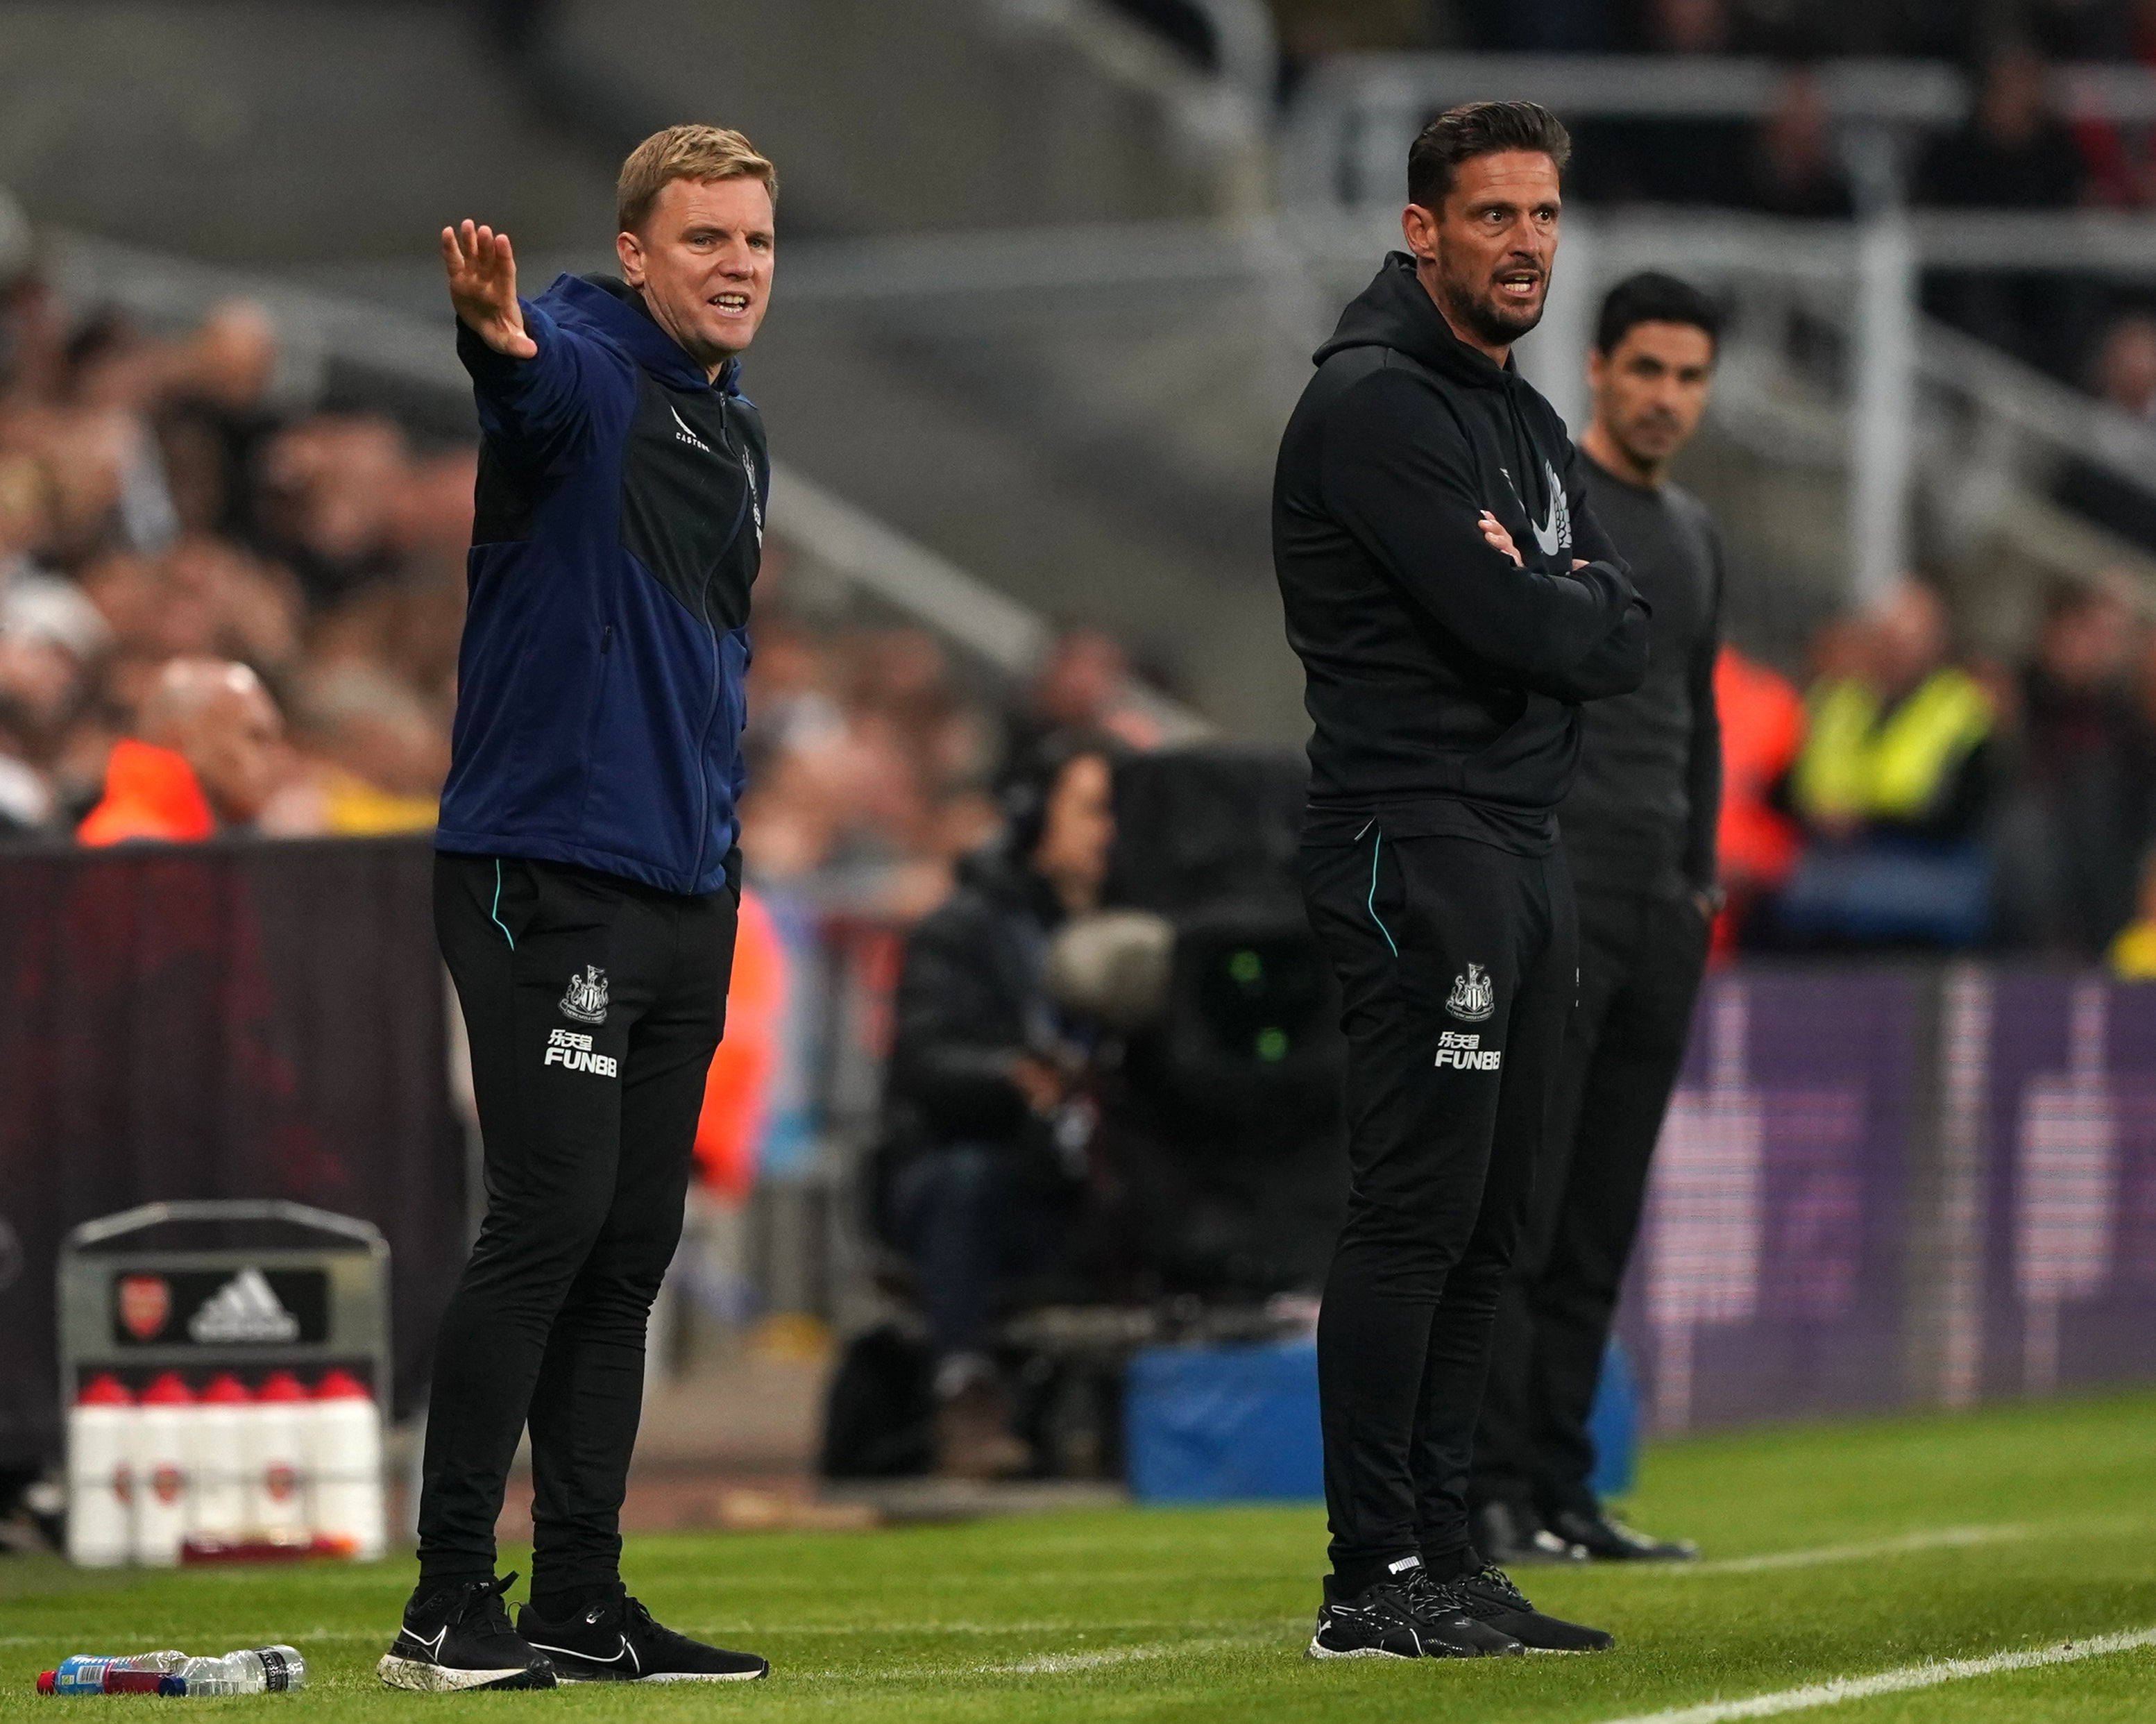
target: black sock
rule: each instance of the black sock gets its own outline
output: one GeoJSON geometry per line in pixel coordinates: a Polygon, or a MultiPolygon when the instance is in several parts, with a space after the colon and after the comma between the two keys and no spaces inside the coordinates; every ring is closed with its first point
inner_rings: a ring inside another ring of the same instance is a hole
{"type": "Polygon", "coordinates": [[[1375,1583],[1403,1577],[1409,1571],[1405,1569],[1396,1569],[1392,1563],[1379,1562],[1336,1572],[1327,1576],[1324,1582],[1324,1598],[1327,1603],[1342,1603],[1353,1598],[1375,1583]]]}
{"type": "Polygon", "coordinates": [[[1481,1560],[1471,1546],[1462,1546],[1455,1551],[1435,1554],[1425,1553],[1424,1562],[1433,1580],[1441,1584],[1479,1572],[1482,1566],[1481,1560]]]}
{"type": "Polygon", "coordinates": [[[597,1604],[620,1598],[625,1590],[619,1579],[543,1590],[536,1584],[530,1596],[530,1607],[542,1620],[560,1624],[597,1604]]]}

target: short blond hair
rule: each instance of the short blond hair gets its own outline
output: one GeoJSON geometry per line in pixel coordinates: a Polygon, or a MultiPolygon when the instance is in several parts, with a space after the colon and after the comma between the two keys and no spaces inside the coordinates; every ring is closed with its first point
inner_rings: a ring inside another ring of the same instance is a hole
{"type": "Polygon", "coordinates": [[[763,181],[775,208],[778,188],[775,167],[738,131],[706,125],[693,124],[671,126],[648,137],[630,153],[623,164],[617,187],[617,231],[638,233],[655,198],[667,184],[679,178],[704,182],[752,177],[763,181]]]}

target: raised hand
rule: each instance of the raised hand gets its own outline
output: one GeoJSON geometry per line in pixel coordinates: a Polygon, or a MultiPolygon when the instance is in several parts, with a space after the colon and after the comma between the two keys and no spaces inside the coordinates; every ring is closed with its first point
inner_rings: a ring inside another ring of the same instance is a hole
{"type": "Polygon", "coordinates": [[[514,359],[535,358],[539,348],[526,331],[516,290],[516,265],[509,237],[466,219],[459,227],[444,227],[439,237],[453,305],[459,319],[493,351],[514,359]]]}

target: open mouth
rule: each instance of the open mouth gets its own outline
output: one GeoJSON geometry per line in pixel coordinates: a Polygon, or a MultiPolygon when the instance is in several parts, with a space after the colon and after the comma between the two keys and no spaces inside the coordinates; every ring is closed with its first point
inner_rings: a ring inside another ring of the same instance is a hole
{"type": "Polygon", "coordinates": [[[726,316],[744,316],[750,306],[747,295],[734,292],[725,292],[711,297],[707,302],[726,316]]]}
{"type": "Polygon", "coordinates": [[[1530,302],[1540,289],[1543,279],[1539,270],[1522,270],[1501,274],[1496,279],[1496,286],[1500,296],[1519,302],[1530,302]]]}

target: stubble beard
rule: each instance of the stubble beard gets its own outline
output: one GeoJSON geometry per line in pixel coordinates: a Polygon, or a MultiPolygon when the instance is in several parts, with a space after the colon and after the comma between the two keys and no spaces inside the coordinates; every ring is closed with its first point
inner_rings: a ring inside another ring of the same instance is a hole
{"type": "Polygon", "coordinates": [[[1543,294],[1531,308],[1516,311],[1486,297],[1487,277],[1481,284],[1485,291],[1478,293],[1476,285],[1459,275],[1440,252],[1440,289],[1447,314],[1488,346],[1508,346],[1537,327],[1546,306],[1548,276],[1543,276],[1543,294]]]}

